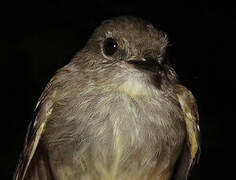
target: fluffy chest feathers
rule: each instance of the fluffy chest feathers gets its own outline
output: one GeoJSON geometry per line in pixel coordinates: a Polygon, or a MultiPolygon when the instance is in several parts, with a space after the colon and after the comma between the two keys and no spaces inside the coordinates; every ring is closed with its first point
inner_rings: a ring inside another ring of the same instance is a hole
{"type": "Polygon", "coordinates": [[[183,141],[185,134],[182,114],[178,105],[169,97],[154,93],[152,89],[145,88],[144,84],[130,80],[121,85],[116,91],[95,91],[91,89],[88,94],[81,94],[76,97],[59,102],[55,106],[54,110],[58,116],[52,116],[48,124],[48,130],[46,134],[45,141],[56,160],[60,154],[69,154],[63,157],[63,161],[67,161],[69,167],[79,167],[79,170],[72,170],[73,178],[82,176],[78,174],[86,174],[87,171],[92,171],[99,172],[103,177],[107,176],[111,179],[117,175],[120,171],[127,171],[126,176],[122,179],[127,179],[131,172],[140,177],[147,171],[149,171],[156,166],[156,164],[164,163],[164,167],[170,166],[169,157],[179,155],[179,148],[183,141]],[[68,149],[73,149],[73,151],[68,153],[68,149]],[[60,147],[56,152],[55,147],[60,147]],[[69,105],[66,101],[70,101],[69,105]],[[71,165],[76,163],[76,166],[71,165]],[[65,113],[59,113],[60,111],[65,113]]]}

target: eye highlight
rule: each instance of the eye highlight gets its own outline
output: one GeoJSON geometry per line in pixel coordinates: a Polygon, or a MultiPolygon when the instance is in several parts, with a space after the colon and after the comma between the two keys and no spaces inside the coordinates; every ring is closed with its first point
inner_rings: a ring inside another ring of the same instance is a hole
{"type": "Polygon", "coordinates": [[[103,50],[105,55],[110,56],[112,56],[117,51],[118,47],[118,45],[116,41],[112,38],[109,38],[105,39],[103,46],[103,50]]]}

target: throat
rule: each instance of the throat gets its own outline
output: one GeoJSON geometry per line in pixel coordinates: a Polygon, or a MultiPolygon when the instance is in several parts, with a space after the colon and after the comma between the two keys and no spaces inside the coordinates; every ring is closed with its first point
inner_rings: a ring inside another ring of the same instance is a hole
{"type": "Polygon", "coordinates": [[[119,91],[128,95],[132,97],[148,96],[152,96],[151,95],[153,91],[153,88],[150,83],[142,79],[129,77],[125,82],[120,85],[118,89],[119,91]]]}

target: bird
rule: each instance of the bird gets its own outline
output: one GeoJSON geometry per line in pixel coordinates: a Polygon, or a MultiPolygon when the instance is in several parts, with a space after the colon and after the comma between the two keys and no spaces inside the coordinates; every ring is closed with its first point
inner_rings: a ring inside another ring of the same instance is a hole
{"type": "Polygon", "coordinates": [[[37,103],[35,110],[35,117],[29,124],[23,150],[20,156],[13,176],[13,180],[129,180],[186,180],[189,176],[191,169],[199,158],[200,150],[200,134],[198,109],[196,100],[191,91],[181,84],[176,72],[172,66],[168,57],[167,50],[169,44],[167,34],[148,21],[141,18],[130,16],[121,16],[105,20],[96,28],[83,48],[76,53],[68,64],[58,70],[46,86],[37,103]]]}

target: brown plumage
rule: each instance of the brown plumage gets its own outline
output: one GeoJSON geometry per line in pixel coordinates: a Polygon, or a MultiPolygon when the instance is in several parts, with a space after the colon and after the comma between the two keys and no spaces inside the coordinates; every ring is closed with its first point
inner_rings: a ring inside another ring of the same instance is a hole
{"type": "Polygon", "coordinates": [[[36,109],[37,114],[35,119],[29,126],[24,148],[17,166],[14,176],[14,180],[42,179],[69,180],[73,179],[86,180],[166,180],[172,178],[179,180],[186,179],[199,151],[199,120],[196,102],[191,92],[178,83],[175,72],[166,59],[165,53],[168,43],[166,35],[153,27],[150,23],[133,17],[121,17],[105,21],[96,30],[84,48],[79,51],[69,64],[59,70],[47,85],[38,102],[36,109]]]}

